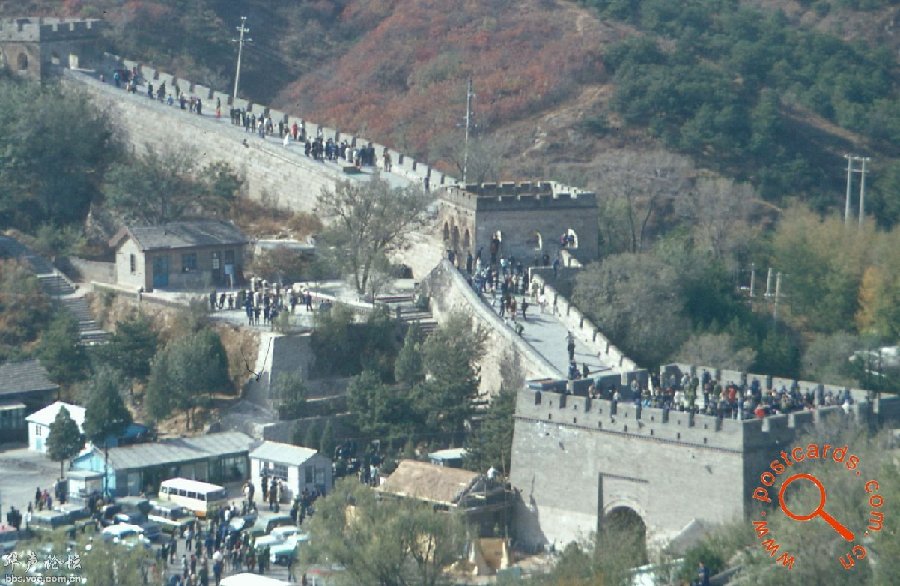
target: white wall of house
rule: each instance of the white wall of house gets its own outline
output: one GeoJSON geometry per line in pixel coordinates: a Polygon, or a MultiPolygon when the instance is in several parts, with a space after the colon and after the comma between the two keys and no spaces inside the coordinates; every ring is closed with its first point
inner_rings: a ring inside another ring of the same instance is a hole
{"type": "Polygon", "coordinates": [[[116,252],[115,266],[116,268],[116,280],[117,284],[136,289],[143,288],[148,291],[148,270],[145,260],[145,256],[132,238],[126,237],[122,242],[116,252]]]}
{"type": "Polygon", "coordinates": [[[39,423],[29,422],[28,425],[28,444],[29,450],[45,454],[47,453],[46,442],[49,435],[49,427],[39,423]]]}
{"type": "MultiPolygon", "coordinates": [[[[324,488],[327,495],[333,487],[332,462],[320,454],[316,454],[300,465],[282,465],[287,473],[286,489],[284,493],[284,500],[289,500],[300,494],[305,489],[312,492],[318,487],[324,488]]],[[[258,503],[262,499],[261,480],[264,471],[270,480],[274,472],[280,464],[251,457],[251,478],[255,487],[255,497],[258,503]]]]}

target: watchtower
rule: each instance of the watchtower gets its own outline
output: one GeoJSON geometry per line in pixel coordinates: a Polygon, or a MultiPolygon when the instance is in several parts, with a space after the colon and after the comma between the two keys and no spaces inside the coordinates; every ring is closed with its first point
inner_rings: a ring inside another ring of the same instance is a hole
{"type": "Polygon", "coordinates": [[[18,74],[42,81],[62,68],[79,68],[94,61],[98,54],[98,43],[104,22],[96,19],[67,19],[44,17],[21,17],[17,18],[0,19],[0,66],[8,69],[18,74]]]}
{"type": "MultiPolygon", "coordinates": [[[[518,541],[536,548],[555,543],[559,547],[592,533],[612,518],[630,520],[641,524],[650,543],[664,543],[685,532],[692,523],[708,526],[749,516],[752,490],[759,484],[759,474],[806,430],[815,426],[832,427],[844,419],[892,421],[900,420],[900,398],[875,398],[863,389],[839,389],[855,400],[851,404],[824,406],[760,418],[738,419],[644,406],[629,399],[626,384],[621,402],[591,398],[575,386],[573,395],[566,392],[567,381],[532,381],[517,396],[510,480],[519,495],[514,520],[518,541]]],[[[767,389],[796,386],[819,397],[830,385],[697,366],[673,364],[661,368],[662,381],[686,373],[697,376],[706,371],[719,380],[734,382],[759,380],[767,389]]]]}
{"type": "Polygon", "coordinates": [[[470,253],[474,256],[480,251],[485,264],[496,258],[512,256],[526,264],[539,260],[546,254],[553,260],[561,247],[561,236],[567,234],[566,247],[572,255],[584,262],[596,259],[598,255],[597,201],[594,193],[565,186],[555,182],[505,182],[446,186],[438,190],[439,212],[439,224],[445,249],[454,251],[459,259],[470,253]]]}

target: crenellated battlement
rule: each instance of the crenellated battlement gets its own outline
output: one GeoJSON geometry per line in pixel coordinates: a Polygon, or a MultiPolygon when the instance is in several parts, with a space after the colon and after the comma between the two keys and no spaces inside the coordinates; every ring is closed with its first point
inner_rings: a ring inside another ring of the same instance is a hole
{"type": "Polygon", "coordinates": [[[533,210],[539,208],[568,208],[575,207],[592,208],[596,207],[596,195],[592,192],[549,181],[532,182],[528,181],[512,182],[490,183],[445,186],[441,191],[440,200],[474,211],[504,211],[533,210]]]}
{"type": "Polygon", "coordinates": [[[98,19],[69,19],[45,17],[21,17],[15,18],[0,19],[0,42],[48,42],[74,40],[96,37],[105,23],[98,19]]]}
{"type": "MultiPolygon", "coordinates": [[[[744,454],[766,446],[774,446],[791,440],[809,425],[816,425],[833,417],[845,417],[845,409],[839,406],[822,407],[813,411],[806,411],[741,420],[637,405],[631,402],[605,400],[549,391],[538,391],[527,389],[519,392],[516,410],[516,419],[521,421],[577,428],[601,434],[618,434],[649,441],[720,450],[744,454]]],[[[872,404],[858,403],[849,407],[850,417],[865,419],[872,413],[872,404]]]]}

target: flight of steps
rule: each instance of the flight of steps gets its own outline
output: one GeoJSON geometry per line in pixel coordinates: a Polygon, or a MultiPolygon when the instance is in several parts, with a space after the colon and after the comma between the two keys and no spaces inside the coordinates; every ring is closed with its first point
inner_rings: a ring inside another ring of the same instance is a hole
{"type": "Polygon", "coordinates": [[[82,345],[99,345],[107,343],[110,336],[109,332],[102,330],[96,322],[90,309],[87,302],[84,297],[67,297],[58,299],[62,306],[66,308],[76,319],[79,325],[80,338],[82,345]]]}
{"type": "Polygon", "coordinates": [[[27,263],[33,271],[43,291],[73,315],[79,324],[80,340],[83,345],[94,345],[105,344],[108,340],[110,334],[99,327],[92,314],[86,300],[82,297],[73,296],[76,290],[72,283],[63,275],[45,258],[35,253],[19,242],[9,237],[0,237],[0,249],[5,255],[17,258],[27,263]]]}
{"type": "Polygon", "coordinates": [[[395,317],[399,314],[400,321],[407,323],[417,323],[422,332],[426,337],[432,333],[438,325],[430,311],[423,311],[416,307],[414,295],[396,295],[394,296],[383,296],[376,299],[381,303],[387,305],[391,316],[395,317]]]}

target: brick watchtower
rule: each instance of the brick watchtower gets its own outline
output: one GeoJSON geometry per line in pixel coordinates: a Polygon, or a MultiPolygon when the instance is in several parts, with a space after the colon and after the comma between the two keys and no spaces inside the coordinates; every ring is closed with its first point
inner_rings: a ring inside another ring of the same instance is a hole
{"type": "Polygon", "coordinates": [[[62,68],[78,68],[96,61],[101,30],[104,25],[103,21],[95,19],[68,19],[54,18],[20,17],[16,18],[0,19],[0,66],[16,73],[38,80],[44,80],[62,68]]]}
{"type": "Polygon", "coordinates": [[[439,226],[445,249],[452,250],[462,259],[470,252],[474,257],[481,249],[483,263],[490,262],[492,252],[499,258],[513,256],[527,266],[547,253],[552,261],[560,249],[560,238],[563,233],[571,234],[569,252],[583,262],[595,260],[598,255],[597,201],[594,193],[564,186],[555,182],[504,182],[442,187],[438,192],[439,208],[439,226]]]}

